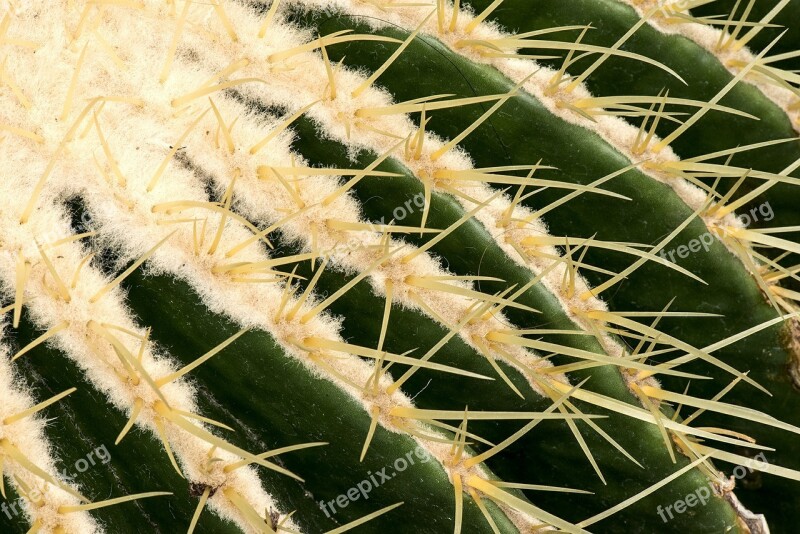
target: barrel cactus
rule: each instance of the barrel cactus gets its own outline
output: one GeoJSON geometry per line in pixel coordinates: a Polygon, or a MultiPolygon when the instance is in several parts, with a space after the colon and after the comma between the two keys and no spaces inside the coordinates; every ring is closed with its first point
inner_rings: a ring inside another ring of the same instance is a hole
{"type": "Polygon", "coordinates": [[[244,532],[486,532],[794,532],[800,516],[800,244],[800,53],[799,0],[736,0],[3,0],[0,76],[0,150],[6,170],[0,189],[0,531],[9,533],[244,532]]]}

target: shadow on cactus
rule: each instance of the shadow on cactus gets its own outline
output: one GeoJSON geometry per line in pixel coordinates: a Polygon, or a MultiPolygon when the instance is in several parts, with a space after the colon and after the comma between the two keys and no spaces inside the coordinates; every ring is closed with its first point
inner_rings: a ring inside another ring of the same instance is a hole
{"type": "Polygon", "coordinates": [[[2,533],[79,534],[100,532],[293,533],[395,532],[446,533],[598,532],[791,533],[800,519],[800,244],[800,98],[795,1],[527,0],[207,0],[3,0],[0,75],[0,152],[8,172],[0,187],[0,525],[2,533]]]}

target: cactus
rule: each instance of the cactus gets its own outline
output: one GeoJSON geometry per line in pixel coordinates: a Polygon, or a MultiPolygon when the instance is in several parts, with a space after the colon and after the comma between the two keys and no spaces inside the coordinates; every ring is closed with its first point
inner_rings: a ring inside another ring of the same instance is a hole
{"type": "Polygon", "coordinates": [[[800,514],[800,392],[799,268],[800,100],[797,48],[797,0],[733,2],[626,0],[439,0],[429,3],[394,0],[58,0],[53,2],[4,0],[2,24],[0,151],[9,171],[0,185],[0,521],[2,532],[76,533],[113,532],[365,532],[792,532],[800,514]]]}

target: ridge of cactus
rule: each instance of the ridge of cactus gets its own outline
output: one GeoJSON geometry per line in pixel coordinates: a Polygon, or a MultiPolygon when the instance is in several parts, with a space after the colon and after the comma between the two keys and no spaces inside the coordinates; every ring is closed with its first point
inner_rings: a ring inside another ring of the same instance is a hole
{"type": "MultiPolygon", "coordinates": [[[[710,99],[670,99],[663,91],[606,114],[621,102],[592,96],[586,85],[612,56],[682,79],[667,63],[621,46],[649,20],[642,18],[610,48],[578,42],[546,45],[567,54],[562,70],[543,67],[518,51],[528,36],[508,36],[487,22],[502,0],[475,15],[458,0],[432,6],[378,1],[64,0],[51,4],[9,2],[0,28],[8,54],[0,67],[2,154],[13,174],[0,188],[0,276],[7,327],[0,357],[0,470],[28,525],[3,509],[0,525],[16,532],[124,532],[137,530],[134,510],[156,531],[221,532],[528,532],[554,528],[566,532],[646,530],[761,532],[790,525],[798,510],[789,503],[799,481],[797,397],[790,370],[799,358],[790,336],[798,314],[792,259],[794,226],[751,231],[736,212],[756,199],[796,187],[799,159],[781,172],[738,166],[751,150],[798,142],[782,138],[680,159],[672,145],[709,115],[753,119],[756,115],[721,103],[771,50],[764,47],[710,99]],[[134,449],[106,472],[85,478],[80,487],[65,483],[58,466],[98,438],[134,449]],[[770,479],[752,500],[715,463],[754,468],[770,479]],[[706,253],[667,259],[667,247],[701,240],[706,253]],[[676,505],[704,492],[702,506],[683,516],[676,505]],[[570,71],[577,54],[598,59],[575,76],[570,71]],[[744,174],[728,191],[707,181],[744,174]],[[390,464],[396,471],[380,485],[373,475],[390,464]],[[96,429],[99,413],[124,427],[96,429]],[[665,111],[666,104],[689,107],[689,118],[665,111]],[[115,498],[95,498],[113,480],[115,498]],[[59,414],[46,426],[37,412],[59,414]],[[703,162],[728,157],[724,166],[703,162]]],[[[766,124],[776,132],[785,125],[774,114],[766,124]]]]}
{"type": "MultiPolygon", "coordinates": [[[[791,385],[789,385],[790,391],[791,393],[791,385]]],[[[781,363],[780,365],[782,366],[783,364],[781,363]]],[[[781,370],[780,372],[782,373],[783,371],[781,370]]],[[[757,271],[756,274],[758,274],[757,271]]],[[[791,456],[792,455],[788,456],[791,457],[791,456]]],[[[442,91],[437,91],[440,92],[442,91]]],[[[436,90],[435,92],[437,92],[436,90]]]]}
{"type": "MultiPolygon", "coordinates": [[[[770,24],[751,40],[748,46],[754,50],[759,50],[781,33],[786,32],[784,36],[774,49],[776,55],[781,55],[780,63],[785,70],[795,70],[798,64],[796,50],[799,36],[797,30],[792,24],[800,12],[800,4],[793,0],[781,6],[780,12],[775,15],[770,24]]],[[[750,4],[739,4],[738,8],[734,0],[717,0],[709,3],[695,3],[691,9],[692,15],[707,19],[715,18],[745,21],[750,24],[766,16],[775,6],[774,4],[757,2],[750,4]]]]}
{"type": "MultiPolygon", "coordinates": [[[[772,371],[767,372],[764,376],[776,376],[784,373],[783,367],[785,366],[786,359],[791,358],[791,355],[773,360],[772,366],[772,371]]],[[[782,397],[787,399],[795,396],[791,382],[784,379],[782,379],[780,384],[775,384],[776,386],[785,389],[781,394],[782,397]]],[[[772,494],[780,499],[780,496],[788,493],[782,488],[776,488],[772,494]]],[[[793,462],[794,455],[791,453],[783,455],[783,463],[793,462]]],[[[778,409],[778,412],[773,412],[776,414],[782,412],[781,403],[774,403],[772,409],[778,409]]],[[[450,92],[447,90],[442,90],[442,88],[433,88],[431,91],[435,93],[446,92],[450,92]]],[[[759,275],[755,280],[760,281],[760,273],[754,269],[751,270],[759,275]]],[[[766,293],[768,296],[773,291],[768,286],[766,293]]],[[[780,195],[772,195],[771,199],[780,198],[780,195]]],[[[780,245],[785,248],[787,242],[785,242],[780,245]]],[[[678,389],[683,388],[685,385],[679,385],[678,389]]],[[[785,303],[787,307],[791,307],[790,303],[785,303]]],[[[705,394],[712,395],[712,390],[705,394]]],[[[747,260],[747,254],[742,254],[747,260]]],[[[782,413],[781,417],[786,417],[786,415],[782,413]]],[[[411,98],[414,96],[408,96],[404,98],[411,98]]],[[[733,308],[735,314],[736,307],[733,308]]],[[[788,453],[785,449],[783,453],[788,453]]],[[[780,516],[779,513],[774,515],[780,516]]],[[[781,267],[777,267],[777,269],[781,269],[781,267]]],[[[790,231],[790,228],[786,229],[790,231]]]]}
{"type": "Polygon", "coordinates": [[[785,110],[796,130],[800,130],[800,95],[791,83],[795,81],[791,72],[771,64],[784,58],[784,54],[773,54],[758,58],[748,47],[763,31],[771,26],[780,26],[774,23],[775,19],[793,0],[782,0],[756,18],[751,11],[756,2],[734,6],[726,12],[717,2],[707,2],[716,10],[723,9],[724,18],[692,16],[691,11],[703,4],[691,1],[681,1],[666,3],[653,0],[620,0],[631,6],[655,28],[664,33],[681,35],[693,41],[718,57],[719,61],[735,76],[745,65],[756,64],[743,80],[759,88],[774,103],[785,110]],[[721,29],[711,25],[724,25],[721,29]]]}
{"type": "MultiPolygon", "coordinates": [[[[607,289],[607,288],[612,286],[616,282],[620,281],[620,276],[612,278],[612,282],[606,282],[603,287],[607,289]]],[[[589,297],[597,291],[593,289],[593,290],[588,291],[581,295],[581,300],[584,300],[589,297]]],[[[624,170],[618,172],[604,178],[606,180],[612,177],[617,176],[624,173],[624,172],[629,170],[629,168],[625,168],[624,170]]],[[[464,193],[459,192],[458,194],[461,198],[461,202],[470,202],[464,193]]],[[[425,169],[420,170],[416,170],[416,174],[425,176],[423,174],[427,171],[429,175],[431,173],[425,169]]],[[[576,312],[576,306],[568,306],[568,309],[573,312],[576,312]]],[[[416,167],[420,167],[418,162],[415,166],[413,161],[410,163],[416,167]]],[[[700,204],[698,211],[706,207],[700,204]]],[[[393,55],[389,60],[390,63],[396,56],[393,55]]],[[[492,226],[500,226],[502,225],[496,224],[492,226]]],[[[388,65],[385,62],[383,66],[388,65]]],[[[656,261],[660,259],[655,257],[656,261]]],[[[431,158],[435,160],[435,156],[431,158]]],[[[436,180],[433,180],[435,184],[436,184],[436,180]]],[[[524,228],[521,232],[525,232],[524,228]]],[[[468,127],[467,131],[471,130],[468,127]]],[[[435,188],[435,185],[430,187],[435,188]]],[[[474,122],[472,126],[476,125],[474,122]]],[[[541,211],[548,211],[546,209],[541,211]]],[[[493,225],[486,225],[490,227],[493,225]]],[[[484,118],[486,115],[484,113],[484,118]]],[[[730,215],[729,213],[725,215],[730,215]]],[[[410,35],[414,35],[413,33],[410,35]]],[[[436,152],[433,153],[436,154],[436,152]]],[[[504,93],[499,93],[502,94],[504,93]]]]}
{"type": "MultiPolygon", "coordinates": [[[[0,345],[0,437],[2,452],[3,475],[8,478],[17,495],[27,495],[26,499],[11,500],[27,516],[30,523],[46,530],[51,530],[60,525],[63,530],[91,532],[96,529],[95,520],[79,505],[83,499],[76,486],[58,478],[52,453],[53,447],[46,439],[44,429],[45,423],[39,414],[50,405],[73,392],[74,388],[39,403],[33,402],[10,363],[11,356],[8,347],[0,345]]],[[[9,501],[10,487],[7,491],[4,481],[0,481],[3,498],[9,501]]]]}
{"type": "MultiPolygon", "coordinates": [[[[47,436],[58,450],[57,469],[60,476],[80,484],[86,498],[97,500],[117,496],[123,487],[131,494],[149,493],[169,487],[170,494],[148,499],[138,499],[128,504],[114,505],[93,509],[89,512],[96,521],[100,531],[107,531],[110,526],[122,531],[132,531],[144,525],[152,526],[177,521],[189,526],[203,487],[189,484],[174,468],[159,439],[144,429],[132,428],[119,445],[114,445],[130,415],[108,403],[103,392],[90,386],[80,388],[47,409],[53,422],[46,429],[47,436]],[[170,506],[164,507],[164,498],[172,501],[170,506]]],[[[36,345],[14,363],[19,375],[35,386],[36,393],[42,398],[52,397],[75,384],[83,384],[86,380],[82,370],[51,342],[36,345]]],[[[9,335],[13,335],[15,348],[27,346],[42,335],[43,330],[36,327],[26,312],[21,319],[18,328],[8,327],[9,335]]],[[[207,513],[202,516],[197,530],[232,533],[242,531],[236,524],[222,519],[218,515],[207,513]]],[[[24,517],[9,509],[3,528],[10,532],[28,532],[29,528],[24,517]]],[[[218,414],[210,410],[205,399],[201,399],[204,415],[218,420],[218,414]]],[[[277,479],[295,480],[271,470],[277,479]]],[[[231,442],[241,446],[240,440],[231,442]]]]}

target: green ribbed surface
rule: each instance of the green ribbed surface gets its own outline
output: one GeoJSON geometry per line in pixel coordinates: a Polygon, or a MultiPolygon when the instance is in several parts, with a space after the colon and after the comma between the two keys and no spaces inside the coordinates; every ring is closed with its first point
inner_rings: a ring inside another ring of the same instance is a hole
{"type": "MultiPolygon", "coordinates": [[[[418,460],[400,474],[395,460],[412,456],[418,444],[410,437],[378,427],[364,461],[358,461],[371,417],[354,398],[289,355],[269,332],[253,330],[189,375],[197,390],[198,413],[231,426],[235,432],[216,431],[231,443],[255,454],[290,445],[324,440],[326,446],[284,454],[275,462],[304,478],[302,482],[259,467],[262,485],[305,532],[314,534],[332,529],[400,501],[403,506],[358,528],[357,533],[445,533],[453,530],[456,504],[452,485],[440,464],[418,460]],[[331,517],[318,504],[338,497],[385,468],[390,478],[331,517]]],[[[89,498],[99,500],[145,491],[167,490],[174,495],[103,509],[93,514],[109,533],[182,532],[189,526],[198,498],[172,467],[155,434],[136,427],[119,447],[112,444],[127,420],[55,343],[34,348],[14,367],[40,402],[76,385],[78,391],[46,410],[47,434],[61,470],[103,445],[113,460],[82,473],[75,481],[89,498]]],[[[582,412],[606,417],[595,422],[642,464],[639,468],[584,422],[576,424],[608,482],[600,481],[565,421],[545,421],[488,463],[489,477],[509,482],[562,486],[591,491],[593,495],[509,490],[514,495],[574,524],[593,516],[664,479],[689,463],[683,455],[672,464],[657,426],[575,400],[582,412]]],[[[716,241],[709,250],[678,261],[707,285],[649,261],[601,297],[612,311],[659,311],[674,298],[670,311],[716,312],[721,318],[663,319],[659,330],[700,349],[777,316],[739,260],[716,241]]],[[[541,163],[556,166],[539,177],[586,185],[631,163],[596,133],[558,118],[524,91],[460,143],[478,168],[541,163]]],[[[602,186],[631,200],[584,193],[543,217],[552,236],[656,244],[693,214],[671,188],[634,168],[602,186]]],[[[156,348],[184,366],[236,333],[240,326],[210,309],[187,281],[152,271],[148,263],[122,283],[133,318],[143,326],[151,326],[156,348]]],[[[716,58],[685,38],[664,35],[645,25],[623,48],[659,60],[690,82],[686,85],[653,66],[613,56],[586,81],[595,96],[652,95],[667,87],[671,96],[709,101],[732,77],[716,58]]],[[[493,378],[487,381],[419,369],[402,389],[421,409],[488,411],[542,411],[550,405],[516,368],[498,364],[523,395],[518,397],[480,353],[457,335],[439,350],[432,361],[493,378]]],[[[507,93],[515,84],[491,67],[470,62],[427,35],[416,38],[377,82],[399,102],[440,94],[467,97],[507,93]]],[[[768,388],[771,397],[741,383],[723,400],[762,411],[789,424],[800,425],[800,398],[785,368],[790,356],[782,342],[783,326],[772,327],[713,354],[768,388]]],[[[718,496],[665,524],[656,512],[708,485],[705,475],[698,468],[591,528],[592,533],[650,532],[704,533],[745,532],[732,507],[718,496]]],[[[672,145],[683,158],[755,142],[796,136],[784,112],[753,87],[741,83],[721,103],[758,116],[758,121],[712,111],[672,145]]],[[[553,0],[506,0],[488,19],[506,30],[523,32],[557,26],[593,23],[585,43],[609,46],[639,19],[631,8],[612,0],[553,0]]],[[[429,250],[454,275],[499,277],[503,282],[480,281],[476,287],[487,295],[527,283],[535,274],[506,253],[477,220],[470,220],[429,250]]],[[[366,176],[352,189],[367,221],[386,222],[395,209],[423,193],[423,184],[400,160],[389,158],[376,169],[400,174],[394,178],[366,176]]],[[[736,494],[753,512],[765,514],[774,533],[792,533],[800,516],[799,483],[769,475],[753,475],[738,485],[736,494]]],[[[341,322],[343,340],[364,347],[377,347],[385,298],[363,280],[330,306],[329,314],[341,322]]],[[[419,311],[394,304],[383,348],[388,352],[421,358],[448,330],[419,311]]],[[[360,169],[378,157],[326,138],[308,117],[294,122],[294,149],[314,166],[360,169]]],[[[693,424],[738,431],[778,450],[766,453],[769,463],[800,471],[800,441],[795,434],[708,412],[693,424]]],[[[539,313],[507,308],[503,312],[512,328],[580,329],[554,295],[540,283],[516,298],[539,313]]],[[[323,35],[347,29],[405,40],[410,30],[392,27],[376,31],[360,19],[331,11],[306,13],[289,12],[289,20],[323,35]]],[[[325,47],[331,60],[367,73],[376,71],[395,50],[396,44],[360,42],[325,47]]],[[[572,384],[588,378],[583,389],[641,407],[616,366],[601,366],[569,374],[572,384]]],[[[732,379],[731,375],[698,360],[679,369],[713,378],[705,381],[670,377],[661,382],[666,389],[710,399],[732,379]]],[[[800,142],[795,141],[735,157],[730,164],[778,173],[800,156],[800,142]]],[[[426,128],[444,138],[454,138],[483,114],[490,104],[436,112],[426,128]]],[[[769,226],[800,225],[797,186],[778,185],[750,205],[769,201],[776,216],[769,226]]],[[[449,194],[433,192],[428,227],[447,228],[464,215],[464,208],[449,194]]],[[[523,426],[523,421],[473,421],[467,429],[497,444],[523,426]]],[[[590,248],[584,262],[619,272],[635,260],[621,253],[590,248]]],[[[317,281],[315,297],[330,295],[355,276],[333,264],[317,281]]],[[[43,334],[26,316],[19,328],[7,328],[3,340],[13,352],[43,334]]],[[[474,501],[465,493],[463,533],[492,533],[474,501]]],[[[604,350],[593,336],[549,335],[535,338],[601,354],[604,350]]],[[[240,531],[205,509],[195,532],[227,534],[240,531]]],[[[91,263],[113,277],[122,270],[109,268],[118,252],[103,248],[103,241],[88,240],[99,256],[91,263]]],[[[232,98],[257,115],[284,113],[228,90],[219,98],[232,98]]],[[[665,248],[672,249],[707,232],[702,220],[694,220],[665,248]]],[[[305,251],[274,231],[272,257],[286,257],[305,251]]],[[[564,196],[563,190],[546,189],[524,201],[534,211],[564,196]]],[[[484,500],[501,533],[518,533],[508,516],[488,499],[484,500]]],[[[309,261],[279,267],[287,273],[296,268],[301,292],[315,273],[309,261]]],[[[9,519],[0,512],[0,532],[24,533],[29,527],[20,517],[9,519]]],[[[794,1],[775,22],[792,25],[800,21],[800,2],[794,1]]],[[[730,10],[734,2],[719,0],[694,11],[701,16],[730,10]]],[[[773,53],[797,49],[798,29],[793,27],[773,53]]],[[[777,30],[767,29],[752,44],[758,50],[774,38],[777,30]]],[[[81,218],[84,208],[79,198],[68,203],[74,222],[81,218]]],[[[583,269],[581,273],[595,287],[607,276],[583,269]]],[[[429,238],[413,234],[397,236],[414,245],[423,246],[429,238]]],[[[464,0],[463,5],[482,11],[492,0],[464,0]]],[[[422,224],[419,209],[401,222],[407,227],[422,224]]],[[[557,365],[575,361],[561,354],[546,355],[557,365]]],[[[398,379],[409,367],[395,364],[389,374],[398,379]]],[[[575,75],[591,63],[583,59],[569,69],[575,75]]],[[[767,2],[758,2],[751,21],[768,9],[767,2]]],[[[470,443],[471,453],[487,450],[487,444],[470,443]]],[[[658,134],[667,135],[674,126],[662,121],[658,134]]],[[[575,40],[571,32],[552,35],[552,39],[575,40]]],[[[737,194],[761,184],[751,178],[737,194]]],[[[753,452],[715,444],[739,455],[753,452]]],[[[262,229],[275,221],[250,220],[262,229]]],[[[662,412],[671,418],[675,407],[663,405],[662,412]]],[[[75,233],[91,230],[76,223],[75,233]]],[[[210,178],[198,168],[198,180],[210,178]]]]}

